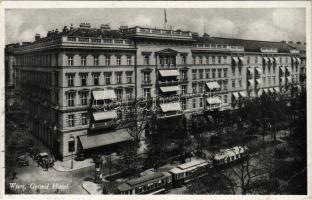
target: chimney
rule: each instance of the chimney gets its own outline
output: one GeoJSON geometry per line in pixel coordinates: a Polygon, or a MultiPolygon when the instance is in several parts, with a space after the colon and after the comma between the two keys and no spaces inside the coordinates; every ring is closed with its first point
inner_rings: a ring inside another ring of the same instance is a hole
{"type": "Polygon", "coordinates": [[[205,33],[203,35],[204,38],[209,38],[210,37],[209,34],[205,33]]]}
{"type": "Polygon", "coordinates": [[[109,24],[101,24],[100,28],[102,32],[105,31],[110,31],[111,29],[109,24]]]}
{"type": "Polygon", "coordinates": [[[297,43],[298,44],[302,44],[299,40],[297,43]]]}
{"type": "Polygon", "coordinates": [[[289,44],[293,44],[293,41],[288,41],[289,44]]]}
{"type": "Polygon", "coordinates": [[[39,40],[41,38],[39,33],[36,33],[35,37],[35,41],[39,40]]]}
{"type": "Polygon", "coordinates": [[[284,40],[282,40],[281,43],[286,43],[286,41],[284,40]]]}

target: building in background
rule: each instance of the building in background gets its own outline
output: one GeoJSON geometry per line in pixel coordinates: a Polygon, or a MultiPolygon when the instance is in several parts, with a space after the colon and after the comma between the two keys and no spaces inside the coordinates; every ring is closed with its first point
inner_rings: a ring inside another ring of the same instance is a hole
{"type": "Polygon", "coordinates": [[[83,150],[87,152],[100,148],[105,151],[110,151],[130,140],[129,134],[122,128],[121,124],[124,116],[120,107],[151,99],[157,109],[158,117],[170,117],[185,114],[190,115],[204,111],[238,109],[242,104],[242,100],[246,98],[254,98],[265,94],[272,95],[278,93],[289,96],[291,89],[300,90],[304,82],[299,78],[305,76],[305,51],[296,46],[287,43],[212,37],[206,34],[200,36],[196,33],[188,31],[138,27],[129,28],[123,25],[119,30],[113,30],[107,25],[103,25],[99,28],[92,28],[89,23],[81,23],[79,27],[64,27],[62,31],[55,30],[49,31],[45,37],[35,36],[34,42],[17,46],[13,48],[16,94],[20,102],[23,101],[24,109],[29,110],[29,126],[33,133],[52,149],[61,159],[83,150]]]}

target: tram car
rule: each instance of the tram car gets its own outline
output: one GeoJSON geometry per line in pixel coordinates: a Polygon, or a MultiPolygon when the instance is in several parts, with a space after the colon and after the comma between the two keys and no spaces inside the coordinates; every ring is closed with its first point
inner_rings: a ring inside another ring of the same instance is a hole
{"type": "Polygon", "coordinates": [[[212,161],[208,160],[199,159],[195,159],[191,161],[180,165],[170,170],[169,171],[170,174],[172,174],[173,186],[176,187],[183,185],[185,183],[187,183],[197,177],[203,174],[208,172],[209,170],[213,168],[212,161]]]}
{"type": "Polygon", "coordinates": [[[248,155],[246,151],[247,151],[247,147],[243,146],[235,146],[235,147],[222,150],[215,154],[213,160],[213,164],[215,168],[224,168],[229,166],[239,161],[240,160],[245,159],[248,155]]]}
{"type": "Polygon", "coordinates": [[[119,194],[159,194],[166,191],[170,189],[172,184],[172,177],[170,173],[166,172],[155,172],[155,173],[147,175],[134,179],[128,181],[118,186],[118,190],[119,194]]]}

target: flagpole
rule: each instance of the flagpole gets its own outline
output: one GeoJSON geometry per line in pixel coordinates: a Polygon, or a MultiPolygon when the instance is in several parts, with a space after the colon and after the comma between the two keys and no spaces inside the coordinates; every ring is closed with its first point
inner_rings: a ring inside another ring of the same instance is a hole
{"type": "Polygon", "coordinates": [[[166,9],[164,9],[164,29],[166,29],[167,18],[166,9]]]}

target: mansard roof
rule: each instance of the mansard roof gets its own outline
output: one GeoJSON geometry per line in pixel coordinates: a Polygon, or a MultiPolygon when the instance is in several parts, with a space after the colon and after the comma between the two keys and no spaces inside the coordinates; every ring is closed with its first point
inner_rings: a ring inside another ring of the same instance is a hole
{"type": "Polygon", "coordinates": [[[289,49],[290,50],[295,48],[288,46],[287,43],[280,42],[264,41],[254,40],[240,39],[232,38],[212,37],[200,37],[197,39],[197,43],[216,44],[221,44],[235,46],[243,46],[245,51],[250,52],[260,52],[260,49],[264,47],[265,48],[277,48],[279,53],[289,53],[289,49]]]}

